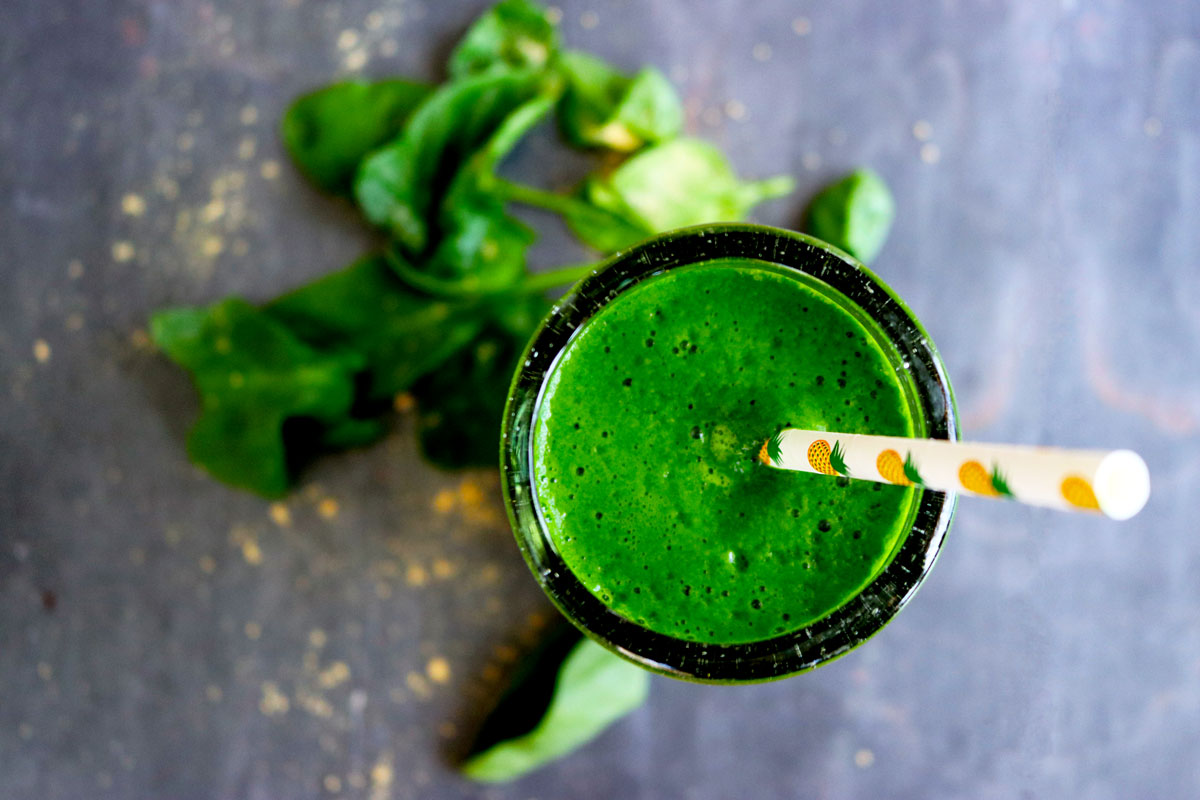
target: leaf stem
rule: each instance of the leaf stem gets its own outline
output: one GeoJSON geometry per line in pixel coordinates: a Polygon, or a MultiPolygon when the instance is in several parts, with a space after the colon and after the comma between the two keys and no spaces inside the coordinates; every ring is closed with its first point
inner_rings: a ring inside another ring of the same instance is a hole
{"type": "Polygon", "coordinates": [[[591,205],[574,197],[512,181],[503,178],[495,177],[489,181],[488,188],[506,200],[564,215],[577,211],[585,213],[594,210],[591,205]]]}

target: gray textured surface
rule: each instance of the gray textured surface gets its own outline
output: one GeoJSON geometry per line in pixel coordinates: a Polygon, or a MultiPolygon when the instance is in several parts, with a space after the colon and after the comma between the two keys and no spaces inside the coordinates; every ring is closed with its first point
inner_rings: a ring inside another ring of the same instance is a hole
{"type": "MultiPolygon", "coordinates": [[[[0,10],[0,790],[3,798],[466,797],[481,793],[444,766],[514,651],[548,611],[501,521],[494,474],[441,475],[417,461],[407,420],[379,447],[323,461],[288,505],[290,523],[280,526],[265,503],[214,484],[185,464],[181,439],[196,407],[185,378],[149,351],[142,331],[151,308],[241,293],[258,300],[349,261],[368,241],[352,214],[309,191],[282,158],[274,124],[290,96],[346,71],[433,77],[449,44],[481,4],[174,0],[5,0],[0,10]]],[[[892,184],[901,206],[895,233],[876,266],[922,318],[946,355],[969,437],[1046,443],[1129,445],[1144,452],[1156,480],[1149,508],[1125,525],[966,499],[939,566],[914,603],[869,646],[810,676],[748,688],[697,687],[656,679],[650,704],[584,752],[513,787],[482,791],[484,797],[1087,797],[1186,797],[1200,788],[1200,544],[1194,536],[1200,443],[1200,7],[1189,1],[833,2],[561,2],[566,38],[632,68],[648,59],[664,67],[686,93],[693,130],[724,145],[745,174],[791,171],[800,179],[797,196],[762,209],[761,221],[794,224],[803,199],[823,181],[860,162],[876,166],[892,184]]],[[[548,136],[518,152],[514,168],[556,184],[578,175],[578,160],[552,155],[548,136]]],[[[557,236],[538,251],[539,267],[573,258],[557,236]]]]}

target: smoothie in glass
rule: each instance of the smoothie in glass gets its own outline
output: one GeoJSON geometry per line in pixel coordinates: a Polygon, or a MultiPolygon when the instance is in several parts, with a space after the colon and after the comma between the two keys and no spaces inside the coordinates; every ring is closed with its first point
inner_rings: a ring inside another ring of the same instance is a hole
{"type": "Polygon", "coordinates": [[[751,226],[716,226],[667,235],[623,256],[568,295],[530,346],[530,363],[518,374],[509,408],[505,455],[506,485],[519,541],[546,590],[568,616],[600,641],[652,668],[681,677],[719,681],[758,680],[803,671],[847,651],[883,626],[931,566],[953,508],[942,495],[913,488],[772,470],[756,460],[764,440],[785,426],[907,436],[954,434],[952,403],[936,352],[904,306],[872,275],[843,255],[796,234],[751,226]],[[523,402],[522,381],[537,389],[523,402]]]}

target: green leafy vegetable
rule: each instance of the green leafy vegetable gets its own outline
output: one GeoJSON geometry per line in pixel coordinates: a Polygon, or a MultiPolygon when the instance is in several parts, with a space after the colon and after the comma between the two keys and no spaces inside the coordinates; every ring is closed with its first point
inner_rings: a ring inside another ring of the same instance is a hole
{"type": "Polygon", "coordinates": [[[439,368],[417,381],[412,390],[420,410],[417,427],[422,450],[429,461],[446,468],[460,468],[472,466],[492,466],[497,463],[503,409],[518,361],[530,336],[551,305],[548,300],[537,294],[497,299],[492,309],[490,321],[480,334],[439,368]]]}
{"type": "Polygon", "coordinates": [[[293,102],[283,117],[281,131],[284,144],[295,163],[319,189],[336,194],[350,194],[356,169],[367,155],[399,134],[406,120],[431,91],[429,86],[404,80],[385,80],[377,82],[350,81],[331,85],[302,96],[293,102]]]}
{"type": "Polygon", "coordinates": [[[478,149],[484,145],[512,113],[527,102],[556,91],[538,72],[511,71],[473,77],[449,83],[436,90],[412,116],[400,137],[373,154],[361,165],[355,183],[355,195],[367,219],[392,235],[410,255],[422,255],[431,243],[430,224],[441,208],[441,202],[456,174],[478,149]]]}
{"type": "Polygon", "coordinates": [[[430,257],[418,261],[394,260],[393,264],[399,274],[411,284],[434,294],[457,295],[500,292],[514,286],[526,272],[526,251],[536,237],[528,227],[506,212],[504,198],[491,190],[495,170],[501,160],[523,136],[549,112],[554,102],[551,96],[539,96],[518,107],[503,120],[492,135],[457,174],[443,200],[438,220],[437,243],[430,257]]]}
{"type": "Polygon", "coordinates": [[[463,765],[462,770],[467,777],[482,782],[511,781],[569,753],[593,739],[609,726],[642,704],[648,692],[649,676],[644,670],[614,655],[589,639],[562,635],[551,641],[492,714],[477,740],[476,751],[463,765]]]}
{"type": "Polygon", "coordinates": [[[881,177],[869,169],[859,169],[821,191],[811,202],[806,213],[805,228],[808,233],[844,250],[864,263],[871,262],[882,248],[894,219],[895,207],[891,193],[881,177]]]}
{"type": "Polygon", "coordinates": [[[351,419],[356,374],[363,368],[364,358],[355,352],[322,353],[301,342],[286,327],[241,299],[231,298],[204,309],[173,309],[153,315],[150,328],[154,341],[174,360],[192,373],[201,401],[201,413],[188,436],[188,452],[192,461],[226,483],[270,497],[282,495],[289,488],[297,454],[289,451],[287,425],[294,423],[292,433],[303,433],[312,446],[361,442],[379,434],[379,429],[351,419]]]}
{"type": "Polygon", "coordinates": [[[469,75],[509,68],[541,68],[551,59],[560,47],[556,26],[550,22],[543,7],[528,0],[502,0],[485,13],[471,26],[450,56],[449,71],[452,78],[458,79],[469,75]]]}
{"type": "Polygon", "coordinates": [[[381,256],[368,255],[348,267],[280,297],[264,307],[266,314],[283,325],[305,343],[324,352],[355,354],[361,358],[365,372],[361,396],[368,403],[389,402],[396,394],[408,389],[416,379],[442,364],[480,332],[484,323],[479,302],[435,300],[416,292],[399,279],[381,256]]]}
{"type": "Polygon", "coordinates": [[[566,88],[559,109],[559,124],[566,138],[573,144],[583,147],[602,147],[625,152],[636,150],[645,144],[665,141],[678,135],[683,126],[683,107],[675,89],[659,70],[647,66],[631,79],[595,57],[576,51],[567,51],[560,58],[559,68],[566,78],[566,88]]]}
{"type": "Polygon", "coordinates": [[[646,150],[632,157],[606,178],[598,177],[587,185],[588,199],[597,206],[624,217],[643,228],[649,234],[697,224],[726,221],[740,221],[759,202],[791,192],[794,182],[790,177],[781,176],[760,181],[743,182],[739,180],[722,153],[713,145],[697,139],[677,139],[646,150]]]}

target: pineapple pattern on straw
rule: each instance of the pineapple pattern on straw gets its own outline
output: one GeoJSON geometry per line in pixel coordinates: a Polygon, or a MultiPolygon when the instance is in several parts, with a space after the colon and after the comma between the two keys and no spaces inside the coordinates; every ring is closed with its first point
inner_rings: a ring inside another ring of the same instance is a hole
{"type": "Polygon", "coordinates": [[[1060,492],[1066,502],[1073,506],[1084,509],[1099,510],[1099,503],[1091,486],[1085,478],[1077,475],[1067,475],[1060,484],[1060,492]]]}
{"type": "Polygon", "coordinates": [[[899,453],[895,450],[887,449],[880,452],[875,463],[880,476],[890,483],[903,486],[920,485],[924,482],[912,458],[911,452],[906,454],[905,459],[901,460],[899,453]]]}
{"type": "Polygon", "coordinates": [[[827,475],[839,475],[849,477],[849,471],[844,460],[845,451],[836,439],[831,450],[827,441],[819,439],[812,442],[807,451],[807,457],[810,467],[817,472],[827,475]]]}
{"type": "Polygon", "coordinates": [[[961,465],[958,472],[959,482],[965,490],[985,496],[1000,497],[1014,497],[1007,484],[1006,480],[1000,471],[998,465],[994,465],[990,474],[980,461],[968,460],[961,465]]]}

